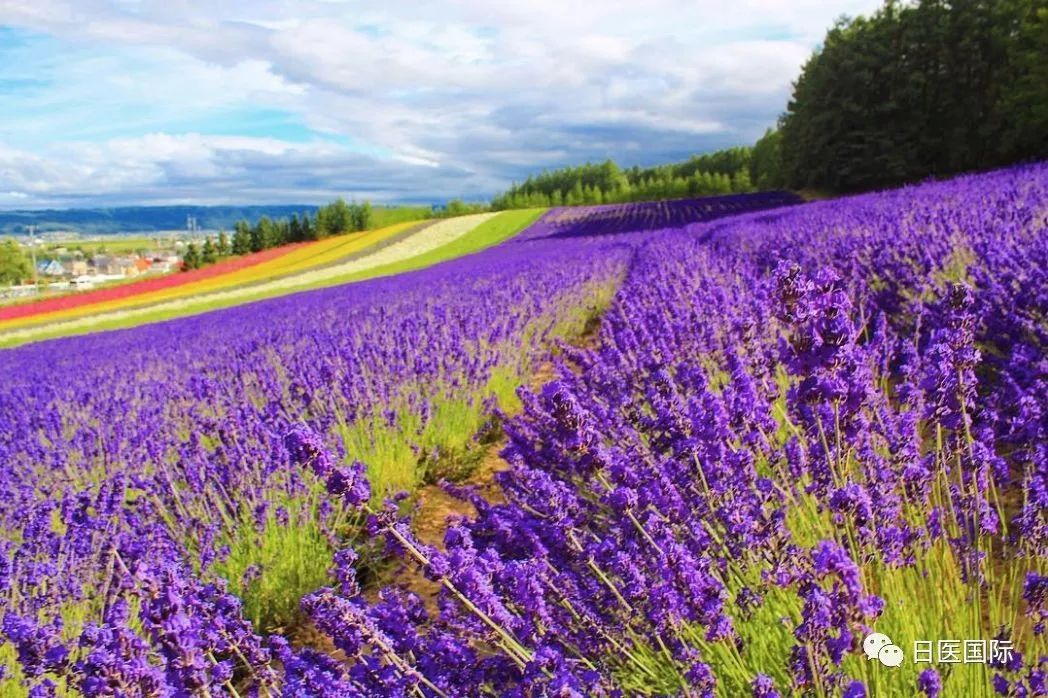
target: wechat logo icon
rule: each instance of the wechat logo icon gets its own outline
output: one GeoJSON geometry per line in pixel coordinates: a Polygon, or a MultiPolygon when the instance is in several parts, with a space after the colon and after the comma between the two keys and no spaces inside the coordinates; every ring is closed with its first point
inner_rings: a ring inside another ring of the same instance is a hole
{"type": "Polygon", "coordinates": [[[884,665],[890,667],[898,667],[903,663],[904,657],[902,649],[893,643],[887,635],[879,633],[872,633],[863,640],[863,650],[869,660],[878,660],[884,665]]]}

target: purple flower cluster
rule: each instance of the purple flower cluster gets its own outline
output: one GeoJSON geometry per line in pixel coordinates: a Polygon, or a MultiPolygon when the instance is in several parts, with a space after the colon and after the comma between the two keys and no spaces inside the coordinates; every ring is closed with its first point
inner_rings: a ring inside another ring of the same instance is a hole
{"type": "MultiPolygon", "coordinates": [[[[475,400],[477,410],[490,409],[484,393],[500,371],[525,371],[549,349],[557,324],[588,304],[594,288],[612,285],[624,272],[639,234],[603,239],[589,235],[552,237],[547,220],[497,248],[414,273],[300,294],[170,322],[7,350],[0,359],[0,464],[0,598],[5,598],[0,643],[21,669],[4,673],[39,693],[71,687],[94,694],[202,694],[272,684],[270,664],[283,666],[308,685],[311,669],[286,645],[269,646],[256,637],[235,597],[224,590],[226,581],[245,589],[262,581],[267,569],[251,563],[227,581],[216,574],[240,541],[262,538],[269,526],[300,526],[312,516],[334,551],[346,545],[346,516],[386,494],[367,480],[365,468],[338,438],[347,429],[412,425],[403,438],[441,429],[440,401],[475,400]]],[[[662,213],[668,226],[689,223],[780,204],[764,196],[680,204],[662,213]]],[[[341,592],[353,592],[352,550],[334,554],[341,592]]],[[[623,219],[645,207],[600,210],[623,219]]],[[[332,676],[335,669],[320,667],[314,678],[332,676]]],[[[419,454],[420,469],[430,455],[410,442],[419,454]]]]}
{"type": "MultiPolygon", "coordinates": [[[[124,361],[84,371],[73,343],[55,343],[48,376],[78,370],[107,400],[26,379],[46,374],[25,350],[12,352],[11,387],[0,399],[0,419],[11,418],[15,431],[1,437],[0,522],[19,533],[0,554],[0,597],[14,600],[1,626],[27,686],[43,691],[56,682],[96,695],[146,693],[185,695],[278,691],[287,696],[552,696],[875,695],[878,680],[862,657],[862,638],[891,611],[882,587],[889,574],[927,580],[928,559],[956,569],[966,594],[997,593],[1002,568],[1018,608],[985,633],[1016,642],[1015,657],[992,667],[994,688],[1025,697],[1044,690],[1045,566],[1048,555],[1048,166],[1036,165],[854,198],[710,219],[790,201],[774,197],[731,198],[702,207],[694,202],[553,211],[522,236],[488,252],[425,272],[96,339],[124,361]],[[499,415],[507,439],[496,504],[468,493],[477,515],[452,519],[440,547],[420,542],[397,500],[380,505],[363,467],[334,438],[343,423],[429,416],[436,384],[448,394],[483,384],[548,304],[622,275],[620,286],[592,344],[557,352],[555,378],[536,390],[520,388],[520,413],[499,415]],[[204,559],[228,521],[261,521],[291,493],[323,488],[335,554],[331,585],[304,595],[300,609],[323,639],[301,648],[279,634],[261,638],[204,559]],[[399,586],[362,590],[364,555],[335,534],[333,521],[347,509],[367,518],[365,530],[437,588],[430,599],[399,586]],[[68,628],[61,611],[72,602],[88,610],[84,627],[68,628]],[[198,369],[187,375],[160,357],[165,350],[198,369]],[[193,357],[189,347],[223,347],[226,356],[193,357]],[[117,386],[118,369],[135,379],[134,390],[117,386]],[[202,542],[187,547],[185,530],[198,531],[202,542]],[[229,327],[238,321],[247,328],[231,342],[229,327]]],[[[948,696],[954,674],[928,669],[899,691],[948,696]]]]}
{"type": "Polygon", "coordinates": [[[371,497],[371,490],[364,464],[356,461],[348,467],[337,464],[327,450],[319,436],[306,425],[296,425],[284,436],[284,444],[289,454],[293,466],[311,469],[324,484],[328,492],[334,497],[343,501],[352,507],[358,508],[368,503],[371,497]]]}
{"type": "MultiPolygon", "coordinates": [[[[1000,360],[1014,350],[994,330],[987,308],[1003,306],[979,280],[997,274],[978,253],[1006,229],[1016,249],[1041,248],[1045,239],[1048,168],[1040,166],[767,214],[743,216],[705,227],[655,232],[642,241],[594,349],[564,351],[556,379],[535,391],[521,390],[523,412],[506,420],[508,470],[498,475],[505,504],[476,503],[477,517],[452,523],[440,550],[413,540],[407,523],[381,516],[374,528],[441,585],[436,613],[424,613],[418,598],[388,591],[378,605],[344,597],[313,609],[332,638],[345,638],[371,672],[382,666],[425,695],[478,695],[478,684],[499,695],[745,695],[872,695],[867,674],[855,675],[862,639],[885,612],[885,601],[870,589],[872,569],[917,569],[944,544],[973,591],[993,576],[987,548],[1007,550],[1015,570],[1031,569],[1018,592],[1036,628],[985,628],[1035,652],[1043,617],[1043,561],[1047,548],[1042,480],[1046,465],[1033,419],[1048,405],[1032,361],[1044,362],[1048,345],[1029,332],[1020,368],[1000,360]],[[474,673],[462,673],[456,661],[422,668],[416,642],[433,634],[454,645],[474,673]],[[778,658],[747,659],[755,634],[783,636],[778,658]],[[1027,402],[1022,418],[999,401],[1001,383],[1027,402]],[[787,615],[752,628],[766,606],[785,610],[787,615]],[[416,619],[403,625],[379,627],[373,614],[416,619]],[[963,270],[947,265],[958,255],[969,261],[963,270]],[[399,596],[402,610],[393,615],[387,605],[399,596]]],[[[1033,695],[1043,687],[1043,671],[1017,653],[995,681],[1011,695],[1033,695]]],[[[929,668],[908,689],[942,696],[948,678],[929,668]]],[[[1027,284],[1048,289],[1044,270],[1023,267],[1027,284]]]]}

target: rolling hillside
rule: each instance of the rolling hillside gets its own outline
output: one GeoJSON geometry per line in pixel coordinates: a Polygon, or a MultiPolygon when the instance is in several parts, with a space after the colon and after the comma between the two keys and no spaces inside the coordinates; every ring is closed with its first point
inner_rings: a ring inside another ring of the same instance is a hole
{"type": "Polygon", "coordinates": [[[180,275],[158,278],[88,293],[0,309],[0,346],[12,346],[42,339],[126,327],[173,318],[310,289],[392,274],[425,266],[483,249],[517,233],[537,218],[542,208],[465,216],[426,222],[405,222],[370,231],[351,233],[309,243],[287,246],[180,275]]]}

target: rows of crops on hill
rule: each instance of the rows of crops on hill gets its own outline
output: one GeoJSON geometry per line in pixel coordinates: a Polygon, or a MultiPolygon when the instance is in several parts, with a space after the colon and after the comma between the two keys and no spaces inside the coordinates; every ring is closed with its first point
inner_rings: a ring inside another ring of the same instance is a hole
{"type": "Polygon", "coordinates": [[[406,222],[375,230],[329,238],[297,247],[262,263],[166,289],[83,305],[63,311],[36,315],[0,322],[0,345],[11,345],[47,338],[130,326],[197,313],[297,291],[380,275],[391,267],[401,266],[416,258],[436,262],[468,252],[472,242],[459,250],[451,247],[462,238],[477,238],[476,247],[481,249],[487,236],[486,225],[505,218],[508,225],[496,224],[499,230],[508,229],[510,234],[517,232],[535,215],[533,211],[463,216],[432,222],[406,222]]]}
{"type": "Polygon", "coordinates": [[[200,681],[221,691],[224,667],[235,667],[235,681],[268,679],[275,645],[262,645],[260,635],[298,622],[300,597],[336,580],[329,573],[336,552],[361,536],[362,518],[324,492],[322,480],[298,467],[283,437],[293,425],[303,423],[346,462],[364,462],[371,485],[362,484],[364,465],[337,468],[347,487],[371,491],[368,500],[467,468],[494,405],[512,411],[517,387],[556,336],[574,336],[608,300],[624,273],[633,248],[621,239],[548,240],[530,230],[503,245],[420,272],[276,299],[161,324],[50,343],[4,352],[2,418],[9,426],[0,442],[5,464],[0,502],[5,568],[0,590],[8,602],[3,653],[18,651],[22,664],[9,683],[55,681],[84,690],[103,673],[125,669],[88,667],[90,637],[102,627],[114,643],[139,637],[141,677],[120,679],[183,688],[200,681]],[[167,612],[221,629],[185,644],[163,631],[167,612]],[[174,589],[178,611],[141,604],[159,588],[174,589]],[[61,659],[30,656],[41,642],[69,649],[61,659]],[[162,656],[183,668],[157,668],[162,656]],[[55,580],[41,588],[40,574],[55,580]]]}
{"type": "MultiPolygon", "coordinates": [[[[1048,316],[1048,167],[1042,166],[658,232],[640,244],[626,280],[604,320],[597,348],[568,353],[554,382],[522,394],[524,413],[507,421],[509,470],[498,477],[504,505],[472,498],[479,515],[452,524],[441,548],[425,545],[391,509],[370,512],[373,530],[443,588],[436,611],[405,591],[387,587],[376,600],[357,586],[362,566],[349,554],[337,564],[342,585],[308,596],[302,605],[333,644],[354,658],[347,667],[304,653],[295,656],[297,691],[357,695],[416,691],[423,695],[680,695],[695,696],[1040,695],[1045,693],[1048,609],[1048,316]],[[978,661],[885,667],[863,656],[862,638],[876,628],[909,653],[920,643],[965,640],[991,649],[978,661]]],[[[328,457],[307,431],[288,435],[301,466],[324,474],[328,457]]]]}
{"type": "Polygon", "coordinates": [[[773,191],[750,194],[683,199],[598,206],[578,206],[556,209],[552,215],[546,218],[545,223],[552,229],[549,234],[575,236],[615,234],[629,231],[654,230],[700,222],[761,208],[767,208],[797,203],[799,199],[796,195],[786,192],[773,191]]]}
{"type": "Polygon", "coordinates": [[[148,280],[114,289],[103,289],[78,296],[57,299],[51,304],[40,303],[23,306],[0,322],[0,331],[34,325],[51,324],[79,317],[150,305],[170,300],[190,297],[284,277],[332,264],[373,247],[388,239],[412,232],[426,225],[408,222],[370,231],[350,233],[311,242],[285,246],[225,261],[218,264],[182,274],[148,280]],[[242,258],[247,263],[237,264],[242,258]]]}
{"type": "Polygon", "coordinates": [[[706,208],[702,202],[550,212],[523,233],[486,251],[404,275],[303,293],[154,325],[3,352],[0,453],[0,576],[3,690],[137,695],[510,696],[723,695],[983,695],[992,688],[1027,696],[1044,685],[1048,539],[1047,423],[1048,167],[1039,166],[833,202],[764,210],[787,199],[740,196],[706,208]],[[452,523],[441,549],[415,539],[402,490],[468,470],[484,438],[500,427],[508,437],[498,505],[449,487],[474,502],[478,516],[452,523]],[[878,669],[861,655],[861,637],[874,626],[903,645],[916,639],[981,638],[1012,642],[1015,652],[982,665],[878,669]],[[431,606],[401,587],[374,588],[377,567],[398,556],[440,585],[440,602],[431,606]],[[519,389],[557,338],[573,338],[599,314],[604,315],[593,347],[560,349],[555,380],[537,390],[519,389]]]}
{"type": "MultiPolygon", "coordinates": [[[[521,394],[525,411],[507,422],[509,471],[499,476],[504,504],[493,505],[469,493],[479,516],[452,523],[441,549],[419,542],[395,509],[376,510],[332,477],[331,457],[308,429],[296,428],[285,438],[297,462],[325,478],[330,493],[355,506],[387,544],[442,587],[437,611],[401,588],[362,593],[363,568],[353,552],[336,561],[339,585],[308,596],[302,606],[333,645],[352,658],[346,666],[310,652],[285,652],[285,689],[331,695],[756,695],[1041,695],[1048,661],[1048,486],[1046,409],[1048,168],[1042,166],[637,236],[631,269],[603,323],[597,348],[568,353],[554,382],[521,394]],[[864,657],[861,639],[876,628],[910,652],[917,642],[964,639],[992,648],[978,661],[887,668],[864,657]]],[[[538,225],[531,231],[550,240],[553,224],[538,225]]]]}
{"type": "MultiPolygon", "coordinates": [[[[524,396],[524,415],[508,423],[510,471],[499,478],[506,505],[479,505],[479,517],[451,526],[443,551],[424,545],[388,521],[384,533],[433,578],[445,580],[441,610],[426,618],[413,599],[388,591],[377,604],[340,589],[313,595],[306,603],[337,645],[369,627],[381,628],[383,646],[370,637],[362,664],[376,669],[411,645],[411,656],[468,656],[472,668],[505,693],[588,695],[837,695],[1043,695],[1048,657],[1048,464],[1046,411],[1048,168],[1041,166],[835,202],[734,218],[689,230],[664,231],[644,243],[603,325],[599,348],[572,353],[556,380],[524,396]],[[974,662],[885,667],[864,657],[861,639],[873,629],[888,634],[911,658],[915,643],[961,640],[1009,648],[974,662]],[[494,659],[474,650],[490,644],[500,648],[494,659]]],[[[479,681],[458,663],[414,661],[409,667],[450,696],[479,681]]],[[[351,670],[339,680],[372,686],[351,670]]],[[[421,681],[405,670],[402,687],[421,681]]]]}

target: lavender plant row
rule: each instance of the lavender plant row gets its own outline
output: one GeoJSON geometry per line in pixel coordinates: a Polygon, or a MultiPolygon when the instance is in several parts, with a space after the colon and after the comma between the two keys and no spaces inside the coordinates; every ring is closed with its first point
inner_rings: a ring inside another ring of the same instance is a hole
{"type": "MultiPolygon", "coordinates": [[[[515,239],[485,252],[416,273],[277,299],[135,329],[48,342],[0,352],[0,464],[0,639],[0,688],[17,694],[202,695],[280,690],[296,695],[296,671],[317,671],[283,640],[275,623],[297,615],[301,595],[342,579],[366,517],[361,511],[390,490],[414,487],[450,450],[463,449],[503,394],[523,380],[553,339],[584,323],[598,301],[619,283],[643,235],[551,237],[554,223],[545,219],[515,239]],[[331,459],[331,471],[317,474],[301,467],[302,448],[284,437],[294,429],[307,429],[313,449],[331,459]]],[[[749,196],[708,205],[662,208],[653,215],[662,228],[783,203],[781,197],[749,196]]],[[[597,209],[579,218],[636,215],[637,205],[597,209]]]]}
{"type": "MultiPolygon", "coordinates": [[[[394,508],[361,506],[371,530],[441,587],[436,610],[402,588],[386,588],[375,599],[361,594],[354,553],[346,549],[337,562],[340,584],[307,596],[302,605],[346,661],[315,652],[285,650],[284,693],[305,695],[690,696],[1033,696],[1046,694],[1048,597],[1048,359],[1048,166],[1038,165],[878,194],[744,216],[652,235],[639,246],[630,272],[601,328],[599,347],[571,352],[560,365],[559,377],[536,392],[522,390],[523,414],[507,421],[509,470],[498,476],[506,503],[492,504],[466,490],[448,488],[475,503],[477,516],[452,522],[441,549],[418,542],[394,508]],[[978,661],[916,660],[917,643],[964,642],[999,648],[978,661]],[[873,630],[890,635],[909,659],[891,668],[863,657],[862,638],[873,630]]],[[[287,434],[299,463],[322,477],[335,497],[344,489],[335,464],[312,433],[300,427],[287,434]]]]}

